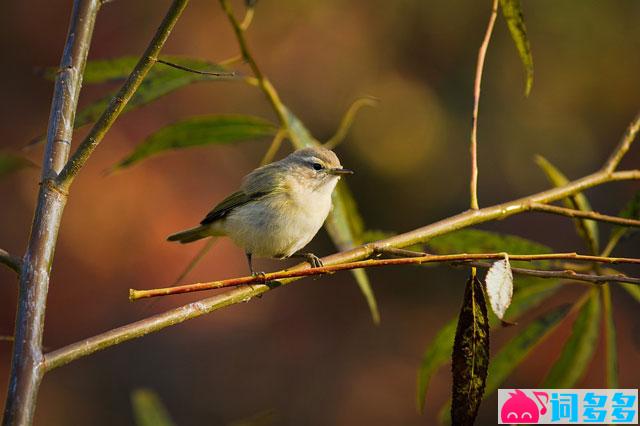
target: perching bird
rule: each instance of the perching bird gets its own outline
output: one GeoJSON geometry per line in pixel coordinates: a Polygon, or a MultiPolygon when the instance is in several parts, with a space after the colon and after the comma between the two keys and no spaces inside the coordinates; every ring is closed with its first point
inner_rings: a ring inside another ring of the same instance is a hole
{"type": "Polygon", "coordinates": [[[198,226],[169,236],[167,240],[187,243],[213,236],[228,236],[245,251],[251,272],[253,275],[252,257],[284,258],[295,257],[305,258],[312,266],[322,266],[320,259],[312,253],[298,252],[308,244],[322,226],[332,207],[332,193],[341,175],[352,174],[351,170],[343,168],[334,152],[321,147],[311,147],[297,150],[282,160],[257,168],[245,177],[239,191],[232,194],[216,206],[205,217],[198,226]]]}

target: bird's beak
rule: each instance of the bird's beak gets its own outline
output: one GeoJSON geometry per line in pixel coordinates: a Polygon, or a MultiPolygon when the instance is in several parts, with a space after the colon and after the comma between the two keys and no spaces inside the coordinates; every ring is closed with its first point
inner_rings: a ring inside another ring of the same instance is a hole
{"type": "Polygon", "coordinates": [[[332,169],[327,169],[327,173],[334,175],[339,175],[337,176],[344,175],[349,175],[354,173],[352,170],[343,168],[330,168],[332,169]]]}

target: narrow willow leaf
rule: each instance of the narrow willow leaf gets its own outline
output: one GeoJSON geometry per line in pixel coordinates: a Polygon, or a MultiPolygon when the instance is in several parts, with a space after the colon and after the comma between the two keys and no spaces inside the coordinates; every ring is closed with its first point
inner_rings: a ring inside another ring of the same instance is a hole
{"type": "Polygon", "coordinates": [[[174,424],[165,408],[156,393],[148,389],[137,389],[132,392],[131,397],[131,401],[134,413],[135,423],[138,426],[171,426],[174,424]]]}
{"type": "Polygon", "coordinates": [[[619,283],[619,285],[629,293],[636,301],[640,303],[640,286],[632,284],[626,283],[619,283]]]}
{"type": "Polygon", "coordinates": [[[554,330],[561,320],[565,318],[570,309],[570,305],[566,304],[552,310],[544,315],[537,318],[502,347],[500,351],[492,358],[489,370],[486,386],[485,395],[488,395],[496,390],[519,364],[523,361],[540,342],[554,330]]]}
{"type": "Polygon", "coordinates": [[[605,361],[606,381],[607,387],[613,389],[618,388],[619,381],[618,378],[618,358],[617,347],[616,330],[613,315],[613,310],[611,300],[611,295],[610,284],[606,283],[600,287],[602,298],[603,315],[605,338],[605,361]]]}
{"type": "MultiPolygon", "coordinates": [[[[362,235],[364,231],[363,221],[359,212],[355,201],[345,182],[340,180],[332,196],[333,207],[325,223],[325,227],[335,245],[342,251],[356,246],[362,243],[362,235]]],[[[315,139],[304,125],[290,110],[286,109],[290,129],[289,137],[295,149],[313,146],[321,146],[320,142],[315,139]]],[[[360,289],[366,300],[374,323],[377,324],[381,321],[375,297],[365,270],[353,270],[352,273],[356,280],[360,289]]]]}
{"type": "Polygon", "coordinates": [[[192,118],[172,124],[163,128],[150,136],[143,142],[137,146],[131,154],[117,164],[114,169],[127,167],[150,156],[167,151],[211,144],[226,144],[256,139],[275,134],[278,128],[272,123],[259,117],[244,115],[212,115],[192,118]]]}
{"type": "Polygon", "coordinates": [[[533,84],[534,70],[532,54],[526,30],[524,18],[521,7],[520,0],[500,0],[501,9],[520,57],[522,63],[525,71],[526,82],[525,87],[525,96],[529,95],[533,84]]]}
{"type": "Polygon", "coordinates": [[[453,425],[473,425],[481,402],[483,397],[489,362],[489,327],[486,304],[482,284],[474,274],[467,282],[461,311],[459,315],[454,343],[452,359],[452,367],[453,379],[451,416],[453,425]]]}
{"type": "MultiPolygon", "coordinates": [[[[136,109],[176,90],[195,82],[214,80],[228,80],[229,77],[221,77],[197,74],[174,68],[161,63],[156,63],[148,73],[138,89],[125,107],[123,113],[136,109]]],[[[90,61],[86,65],[83,83],[100,83],[126,79],[134,68],[139,58],[133,57],[122,57],[114,59],[90,61]]],[[[119,92],[114,91],[82,108],[77,112],[74,123],[74,128],[78,128],[97,120],[108,105],[111,99],[119,92]]],[[[224,67],[199,59],[177,57],[163,57],[162,59],[186,67],[209,72],[228,72],[224,67]]],[[[28,146],[34,145],[43,141],[45,136],[38,136],[28,146]]],[[[50,69],[44,75],[55,73],[55,69],[50,69]]]]}
{"type": "MultiPolygon", "coordinates": [[[[418,372],[417,401],[419,413],[424,411],[426,394],[430,380],[434,373],[448,361],[452,350],[457,322],[457,318],[452,318],[440,331],[426,349],[418,372]]],[[[516,288],[509,311],[510,320],[514,320],[532,308],[538,305],[556,292],[560,285],[558,281],[524,277],[516,281],[516,288]]],[[[494,316],[494,320],[490,319],[491,328],[501,325],[500,321],[494,316]]],[[[446,415],[449,416],[449,408],[447,404],[446,415]]]]}
{"type": "MultiPolygon", "coordinates": [[[[616,226],[612,228],[607,245],[602,254],[604,256],[609,256],[617,244],[621,239],[638,231],[636,228],[616,226]]],[[[640,191],[638,191],[631,200],[630,200],[619,214],[620,217],[639,220],[640,218],[640,191]]]]}
{"type": "MultiPolygon", "coordinates": [[[[595,221],[581,218],[576,218],[574,221],[578,233],[585,241],[593,254],[599,254],[599,237],[598,226],[595,221]]],[[[550,182],[557,187],[565,185],[569,182],[565,175],[545,158],[539,155],[535,157],[536,163],[543,171],[550,182]]],[[[589,201],[583,193],[578,193],[568,198],[564,201],[565,205],[569,208],[585,211],[592,211],[589,201]]]]}
{"type": "Polygon", "coordinates": [[[432,376],[438,369],[448,361],[452,350],[457,324],[457,319],[455,318],[441,329],[424,353],[418,373],[417,388],[417,406],[420,413],[424,411],[428,386],[432,376]]]}
{"type": "Polygon", "coordinates": [[[504,259],[495,262],[488,271],[485,280],[489,301],[493,311],[499,319],[503,319],[505,313],[511,302],[513,291],[513,276],[508,257],[506,254],[504,259]]]}
{"type": "Polygon", "coordinates": [[[593,289],[585,304],[581,308],[573,327],[571,335],[566,342],[558,359],[543,382],[542,388],[573,388],[584,373],[592,357],[596,347],[598,338],[601,306],[599,295],[597,289],[593,289]]]}
{"type": "Polygon", "coordinates": [[[25,168],[37,168],[38,166],[34,163],[28,159],[17,155],[5,153],[0,153],[0,179],[10,174],[25,168]]]}
{"type": "Polygon", "coordinates": [[[524,253],[535,254],[543,254],[552,252],[550,248],[539,243],[516,236],[487,231],[472,229],[463,229],[435,237],[428,241],[428,245],[430,249],[439,254],[454,253],[461,253],[506,252],[520,254],[524,253]]]}

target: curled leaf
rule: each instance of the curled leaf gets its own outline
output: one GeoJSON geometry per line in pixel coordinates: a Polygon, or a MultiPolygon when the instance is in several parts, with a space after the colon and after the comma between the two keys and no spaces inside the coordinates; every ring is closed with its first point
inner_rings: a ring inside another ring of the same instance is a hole
{"type": "Polygon", "coordinates": [[[275,134],[277,127],[272,123],[259,117],[244,115],[213,115],[192,118],[172,124],[163,128],[150,136],[143,142],[137,146],[131,154],[119,162],[114,169],[127,167],[150,156],[158,154],[166,151],[210,144],[226,144],[255,139],[275,134]]]}
{"type": "Polygon", "coordinates": [[[534,71],[531,49],[527,35],[525,23],[520,0],[500,0],[501,9],[520,57],[522,63],[525,71],[526,80],[525,89],[525,95],[528,96],[532,88],[534,71]]]}
{"type": "Polygon", "coordinates": [[[473,273],[466,285],[462,308],[459,315],[453,349],[452,364],[453,381],[451,414],[452,424],[464,426],[473,425],[483,396],[489,363],[489,325],[486,304],[482,284],[473,273]]]}
{"type": "Polygon", "coordinates": [[[505,253],[505,258],[494,263],[488,271],[485,280],[488,298],[493,311],[500,320],[503,320],[505,313],[511,302],[513,291],[513,276],[508,257],[505,253]]]}

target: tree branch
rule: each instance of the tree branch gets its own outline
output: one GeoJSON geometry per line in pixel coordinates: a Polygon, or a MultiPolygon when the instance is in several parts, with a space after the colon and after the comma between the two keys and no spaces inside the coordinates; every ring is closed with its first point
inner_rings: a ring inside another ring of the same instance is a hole
{"type": "Polygon", "coordinates": [[[0,263],[5,265],[14,271],[19,275],[21,270],[22,260],[19,258],[12,255],[6,251],[0,248],[0,263]]]}
{"type": "Polygon", "coordinates": [[[352,103],[343,117],[336,132],[323,146],[328,149],[333,149],[343,141],[346,137],[348,132],[352,125],[356,115],[361,108],[365,106],[375,107],[379,104],[379,99],[370,96],[359,98],[352,103]]]}
{"type": "MultiPolygon", "coordinates": [[[[506,253],[492,253],[464,254],[434,255],[425,254],[419,256],[385,259],[371,259],[312,268],[293,270],[286,270],[218,281],[190,284],[178,286],[145,290],[130,289],[129,299],[133,301],[144,298],[172,295],[207,290],[234,287],[242,285],[264,284],[289,278],[296,278],[334,273],[340,271],[363,268],[447,262],[465,262],[474,260],[503,259],[506,253]]],[[[583,255],[575,253],[552,253],[547,254],[521,255],[509,254],[509,258],[514,261],[561,260],[572,260],[614,264],[621,263],[640,264],[640,259],[630,258],[617,258],[583,255]]],[[[627,282],[626,277],[622,276],[623,282],[627,282]]],[[[634,283],[639,281],[634,279],[634,283]]],[[[576,272],[572,271],[577,276],[576,272]]]]}
{"type": "Polygon", "coordinates": [[[640,220],[631,219],[606,215],[591,211],[582,211],[553,205],[538,203],[532,203],[530,207],[530,211],[536,211],[550,213],[575,218],[575,217],[588,219],[630,227],[640,227],[640,220]]]}
{"type": "Polygon", "coordinates": [[[608,173],[613,173],[626,153],[627,153],[640,130],[640,111],[628,126],[622,138],[613,152],[605,164],[602,170],[608,173]]]}
{"type": "Polygon", "coordinates": [[[177,21],[188,3],[188,0],[174,0],[149,45],[131,73],[119,91],[111,100],[108,106],[94,125],[57,178],[57,184],[67,192],[74,178],[104,137],[136,91],[149,71],[157,61],[157,57],[168,38],[177,21]]]}
{"type": "Polygon", "coordinates": [[[479,49],[476,70],[474,89],[474,101],[472,117],[472,126],[470,142],[471,167],[470,184],[470,203],[471,209],[477,210],[479,208],[477,192],[478,175],[477,154],[477,129],[479,105],[481,86],[481,82],[486,54],[493,30],[497,14],[498,4],[498,0],[493,0],[491,13],[483,41],[479,49]]]}
{"type": "Polygon", "coordinates": [[[43,332],[51,265],[53,261],[58,232],[67,198],[66,193],[52,181],[67,160],[73,131],[73,126],[82,79],[97,14],[101,3],[97,0],[74,0],[65,45],[55,83],[47,133],[47,140],[43,161],[42,179],[29,240],[21,271],[11,370],[3,421],[3,425],[26,425],[32,423],[40,383],[44,373],[42,366],[43,355],[42,350],[43,332]]]}

